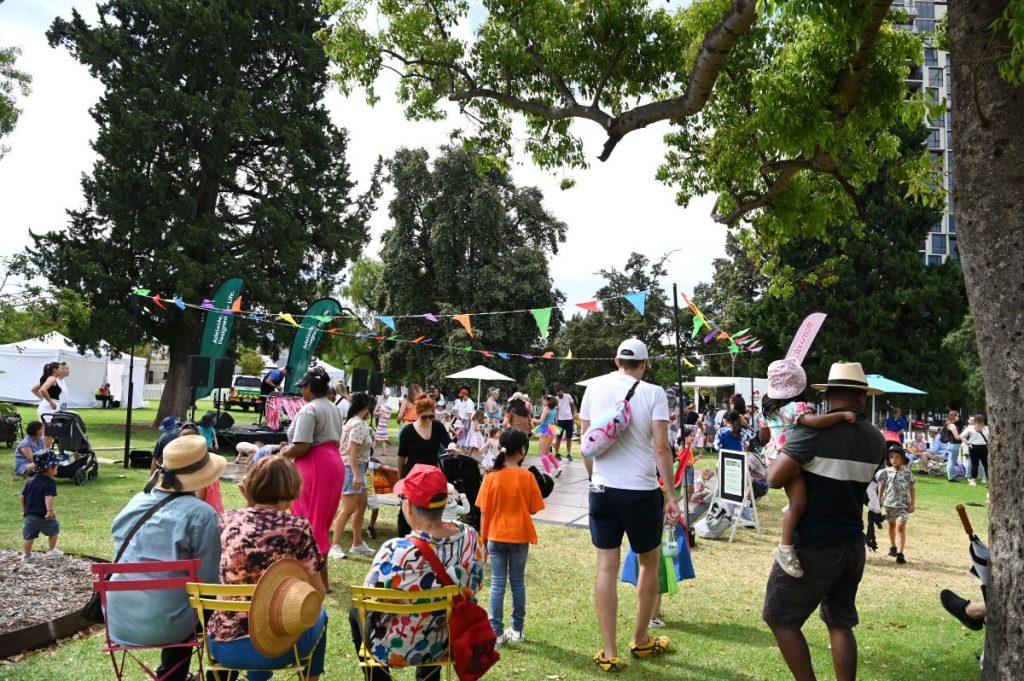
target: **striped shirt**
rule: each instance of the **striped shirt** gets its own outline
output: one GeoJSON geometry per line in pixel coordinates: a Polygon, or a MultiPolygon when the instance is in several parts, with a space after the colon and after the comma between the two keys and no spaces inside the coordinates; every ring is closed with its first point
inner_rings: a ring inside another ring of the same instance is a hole
{"type": "Polygon", "coordinates": [[[817,430],[799,426],[791,430],[782,451],[801,464],[807,489],[807,506],[797,529],[797,544],[803,549],[821,549],[849,545],[863,540],[863,508],[867,486],[885,459],[885,441],[881,433],[864,418],[864,414],[858,411],[858,421],[853,424],[843,422],[826,429],[817,430]]]}

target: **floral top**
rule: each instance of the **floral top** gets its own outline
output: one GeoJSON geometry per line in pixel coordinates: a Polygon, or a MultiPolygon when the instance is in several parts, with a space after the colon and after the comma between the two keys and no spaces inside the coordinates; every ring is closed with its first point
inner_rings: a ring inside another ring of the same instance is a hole
{"type": "MultiPolygon", "coordinates": [[[[446,617],[429,614],[404,616],[393,616],[382,613],[368,613],[366,626],[368,647],[376,660],[393,668],[416,664],[427,664],[445,659],[447,652],[446,634],[448,627],[446,617]]],[[[372,567],[364,582],[364,586],[412,591],[426,590],[440,586],[433,569],[408,537],[390,539],[382,545],[374,558],[372,567]]],[[[461,585],[462,597],[473,602],[484,578],[484,552],[478,534],[472,527],[453,521],[444,524],[458,528],[459,532],[448,538],[435,538],[424,532],[414,532],[409,535],[428,541],[456,584],[461,585]]]]}
{"type": "Polygon", "coordinates": [[[801,416],[815,413],[813,406],[805,402],[791,402],[781,408],[765,421],[771,432],[770,440],[762,452],[767,459],[775,460],[782,451],[786,440],[787,433],[796,425],[801,416]]]}
{"type": "Polygon", "coordinates": [[[348,453],[349,445],[353,443],[357,445],[357,454],[358,460],[361,465],[369,462],[371,447],[373,440],[373,434],[369,425],[366,420],[357,416],[353,416],[344,423],[340,445],[340,453],[345,464],[348,465],[349,459],[348,453]]]}
{"type": "Polygon", "coordinates": [[[912,472],[906,466],[898,469],[891,466],[876,473],[876,479],[879,483],[884,485],[882,505],[887,508],[897,508],[904,509],[909,508],[911,501],[910,489],[916,485],[916,480],[912,472]]]}
{"type": "MultiPolygon", "coordinates": [[[[318,548],[308,521],[285,512],[258,508],[245,508],[224,513],[220,518],[221,538],[220,583],[225,584],[255,584],[270,565],[281,558],[293,558],[301,562],[311,574],[325,568],[325,562],[318,548]]],[[[214,640],[225,642],[249,636],[247,613],[217,611],[210,618],[207,629],[214,640]]]]}

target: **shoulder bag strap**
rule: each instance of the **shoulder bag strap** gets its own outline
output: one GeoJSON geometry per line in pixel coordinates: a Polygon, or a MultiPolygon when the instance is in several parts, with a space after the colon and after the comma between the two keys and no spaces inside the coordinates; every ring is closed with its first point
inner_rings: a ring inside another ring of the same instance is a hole
{"type": "Polygon", "coordinates": [[[627,393],[624,399],[626,402],[630,401],[634,394],[637,387],[639,386],[640,380],[636,380],[627,393]]]}
{"type": "Polygon", "coordinates": [[[118,563],[122,557],[127,547],[131,540],[140,528],[161,508],[174,499],[184,495],[184,493],[172,493],[163,499],[155,504],[142,515],[129,532],[117,553],[113,562],[118,563]]]}
{"type": "Polygon", "coordinates": [[[430,565],[442,586],[450,586],[455,584],[442,563],[436,553],[428,543],[422,539],[414,537],[410,539],[430,565]]]}

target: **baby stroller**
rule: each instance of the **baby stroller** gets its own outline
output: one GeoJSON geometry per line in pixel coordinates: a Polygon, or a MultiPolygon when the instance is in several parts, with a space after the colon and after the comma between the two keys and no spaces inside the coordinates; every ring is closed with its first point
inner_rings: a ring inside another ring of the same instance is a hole
{"type": "Polygon", "coordinates": [[[0,441],[5,441],[8,448],[13,448],[16,442],[20,441],[24,436],[21,415],[14,411],[0,415],[0,441]]]}
{"type": "Polygon", "coordinates": [[[98,461],[86,436],[86,427],[81,417],[75,412],[64,411],[41,415],[46,435],[54,438],[59,454],[60,461],[56,477],[70,479],[78,486],[84,485],[86,481],[98,478],[98,461]]]}
{"type": "Polygon", "coordinates": [[[464,521],[479,531],[481,518],[479,510],[475,504],[482,482],[482,477],[479,464],[474,458],[463,455],[446,454],[440,458],[440,466],[448,481],[460,493],[465,494],[471,506],[470,512],[464,516],[464,521]]]}

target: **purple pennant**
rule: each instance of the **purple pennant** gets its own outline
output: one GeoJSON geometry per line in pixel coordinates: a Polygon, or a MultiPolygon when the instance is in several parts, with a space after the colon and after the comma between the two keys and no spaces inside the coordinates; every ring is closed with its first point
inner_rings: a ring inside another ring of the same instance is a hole
{"type": "Polygon", "coordinates": [[[425,319],[426,319],[431,322],[436,323],[439,321],[437,317],[433,314],[431,313],[427,313],[421,316],[425,319]]]}
{"type": "Polygon", "coordinates": [[[534,359],[534,356],[527,354],[522,354],[519,356],[525,359],[530,360],[534,359]]]}
{"type": "Polygon", "coordinates": [[[427,338],[419,343],[423,345],[428,344],[434,339],[432,338],[427,338]]]}
{"type": "Polygon", "coordinates": [[[763,346],[760,346],[749,350],[751,351],[749,352],[760,352],[763,350],[763,346]]]}
{"type": "Polygon", "coordinates": [[[667,356],[664,354],[657,354],[659,355],[655,355],[654,359],[658,360],[663,359],[667,356]]]}
{"type": "Polygon", "coordinates": [[[201,304],[200,306],[201,308],[209,310],[214,309],[214,307],[211,300],[207,299],[204,299],[201,304]]]}
{"type": "Polygon", "coordinates": [[[712,332],[705,337],[703,342],[705,343],[709,343],[718,333],[718,329],[716,327],[712,332]]]}

